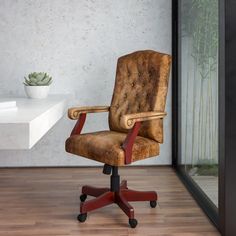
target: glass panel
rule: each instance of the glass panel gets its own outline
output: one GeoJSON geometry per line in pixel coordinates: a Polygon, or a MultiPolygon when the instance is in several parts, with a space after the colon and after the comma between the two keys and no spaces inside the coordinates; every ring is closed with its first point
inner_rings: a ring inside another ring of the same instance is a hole
{"type": "Polygon", "coordinates": [[[180,9],[180,37],[181,59],[180,63],[181,67],[181,102],[181,162],[189,176],[193,179],[212,201],[218,207],[218,0],[181,0],[180,9]]]}

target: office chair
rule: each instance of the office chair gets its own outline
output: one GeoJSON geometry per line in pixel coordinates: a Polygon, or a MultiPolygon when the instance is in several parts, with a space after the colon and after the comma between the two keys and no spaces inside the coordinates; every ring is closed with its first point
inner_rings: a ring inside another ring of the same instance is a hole
{"type": "Polygon", "coordinates": [[[104,163],[103,172],[105,174],[110,175],[110,188],[99,188],[86,185],[82,187],[82,191],[80,209],[80,213],[77,218],[79,222],[84,222],[87,217],[87,212],[115,203],[120,207],[129,218],[129,225],[134,229],[138,223],[134,216],[134,208],[128,203],[131,201],[149,201],[152,208],[156,208],[157,194],[155,191],[136,191],[128,188],[125,180],[120,183],[120,178],[118,172],[118,167],[127,165],[133,162],[159,155],[160,149],[159,145],[163,142],[163,119],[166,115],[165,111],[165,106],[168,87],[168,83],[171,60],[171,56],[150,50],[139,51],[123,56],[118,59],[115,84],[112,100],[110,106],[76,107],[68,109],[68,115],[71,120],[78,120],[69,137],[66,141],[66,151],[73,154],[81,156],[104,163]],[[99,112],[109,112],[109,129],[111,130],[80,134],[85,122],[87,113],[96,113],[99,112]],[[87,195],[95,197],[94,199],[86,201],[87,195]]]}

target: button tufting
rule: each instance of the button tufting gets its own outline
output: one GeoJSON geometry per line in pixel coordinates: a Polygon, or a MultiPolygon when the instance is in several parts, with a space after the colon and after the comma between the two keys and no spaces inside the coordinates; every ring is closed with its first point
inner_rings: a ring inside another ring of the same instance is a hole
{"type": "MultiPolygon", "coordinates": [[[[157,55],[153,52],[148,52],[143,55],[141,53],[135,54],[131,54],[125,58],[119,59],[117,64],[118,70],[115,86],[114,93],[112,100],[111,108],[114,107],[110,112],[111,113],[109,121],[112,129],[116,130],[118,132],[124,132],[123,126],[126,122],[126,116],[123,117],[124,114],[128,114],[146,112],[155,110],[156,103],[158,103],[158,109],[163,109],[164,103],[159,104],[158,101],[161,96],[160,91],[158,91],[162,85],[161,92],[166,93],[167,89],[167,73],[169,69],[168,65],[162,61],[162,56],[157,55]]],[[[162,142],[162,127],[159,123],[154,126],[148,122],[145,125],[144,129],[140,129],[140,133],[146,138],[150,138],[158,142],[162,142]]],[[[162,101],[166,101],[164,97],[162,101]]]]}

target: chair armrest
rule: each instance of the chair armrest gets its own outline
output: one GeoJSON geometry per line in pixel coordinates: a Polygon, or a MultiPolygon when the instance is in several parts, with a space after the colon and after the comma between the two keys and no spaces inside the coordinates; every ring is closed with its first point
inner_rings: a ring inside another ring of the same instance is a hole
{"type": "Polygon", "coordinates": [[[80,114],[85,113],[83,114],[92,113],[105,112],[109,111],[110,106],[93,106],[89,107],[73,107],[68,109],[68,117],[73,120],[75,120],[79,119],[80,114]]]}
{"type": "Polygon", "coordinates": [[[125,153],[125,164],[130,164],[132,161],[132,148],[135,141],[135,139],[138,134],[139,130],[141,126],[141,122],[144,121],[152,120],[157,119],[162,119],[166,116],[167,112],[162,112],[155,111],[151,112],[145,112],[129,114],[123,115],[121,118],[121,127],[125,129],[129,129],[129,131],[124,142],[123,141],[122,148],[125,153]]]}
{"type": "Polygon", "coordinates": [[[161,119],[163,118],[168,114],[165,112],[151,111],[153,112],[144,112],[129,114],[123,115],[121,118],[120,124],[122,128],[127,129],[131,129],[134,125],[136,122],[149,121],[147,120],[161,119]]]}

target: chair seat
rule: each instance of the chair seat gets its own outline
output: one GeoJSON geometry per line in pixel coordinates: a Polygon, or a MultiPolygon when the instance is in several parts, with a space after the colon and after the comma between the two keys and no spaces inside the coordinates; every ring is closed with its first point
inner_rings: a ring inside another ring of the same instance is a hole
{"type": "MultiPolygon", "coordinates": [[[[125,133],[110,131],[98,131],[100,132],[89,133],[77,135],[74,135],[67,139],[66,144],[66,151],[70,153],[85,157],[94,160],[107,164],[114,166],[121,166],[125,165],[125,155],[124,151],[121,146],[126,138],[127,134],[125,133]]],[[[139,136],[137,136],[134,143],[133,147],[132,158],[132,162],[144,159],[150,157],[159,155],[159,143],[153,140],[139,136]]]]}

